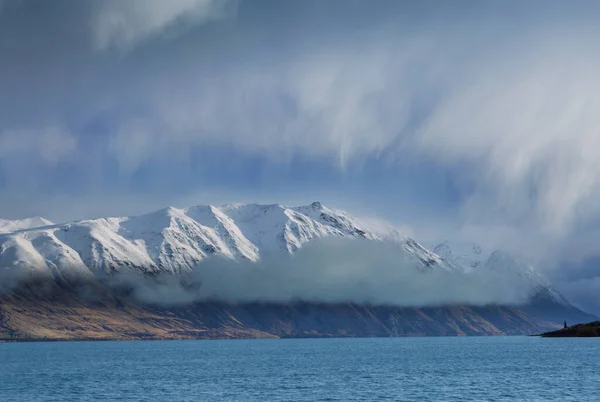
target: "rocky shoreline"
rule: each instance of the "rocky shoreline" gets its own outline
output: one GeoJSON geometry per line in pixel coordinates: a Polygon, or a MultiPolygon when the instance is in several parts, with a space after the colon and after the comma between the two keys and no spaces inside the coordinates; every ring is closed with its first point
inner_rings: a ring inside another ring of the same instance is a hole
{"type": "Polygon", "coordinates": [[[554,337],[600,337],[600,321],[594,321],[589,323],[583,324],[578,324],[554,331],[544,333],[539,336],[547,338],[554,337]]]}

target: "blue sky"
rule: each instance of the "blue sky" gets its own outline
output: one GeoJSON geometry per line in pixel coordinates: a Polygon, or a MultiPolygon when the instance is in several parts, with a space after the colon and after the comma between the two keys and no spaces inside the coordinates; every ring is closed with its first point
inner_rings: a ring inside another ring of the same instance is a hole
{"type": "Polygon", "coordinates": [[[597,2],[519,1],[394,1],[158,0],[62,1],[0,0],[0,215],[8,219],[39,215],[58,221],[110,215],[130,215],[162,207],[229,202],[254,202],[300,204],[318,200],[355,213],[380,217],[407,228],[418,238],[454,236],[519,248],[552,267],[577,265],[597,255],[597,225],[600,212],[600,94],[597,2]]]}

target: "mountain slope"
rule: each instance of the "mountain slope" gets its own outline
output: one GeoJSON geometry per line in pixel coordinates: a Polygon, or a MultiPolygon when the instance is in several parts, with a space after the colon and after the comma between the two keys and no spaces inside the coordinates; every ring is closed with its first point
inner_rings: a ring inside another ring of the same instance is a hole
{"type": "Polygon", "coordinates": [[[528,261],[521,256],[501,250],[482,246],[477,244],[468,242],[451,241],[427,243],[435,254],[439,255],[443,260],[467,273],[491,271],[514,278],[520,282],[526,283],[531,290],[532,297],[541,301],[545,300],[567,306],[569,302],[554,288],[551,282],[528,261]]]}
{"type": "MultiPolygon", "coordinates": [[[[390,306],[375,306],[346,303],[329,304],[300,302],[292,303],[254,303],[234,304],[202,302],[178,307],[168,307],[141,305],[109,295],[98,299],[90,300],[61,289],[42,294],[31,288],[0,296],[0,340],[55,339],[179,339],[329,337],[457,336],[472,335],[529,335],[559,328],[560,324],[515,307],[501,306],[457,306],[418,308],[390,306]]],[[[594,318],[582,313],[575,318],[582,321],[594,318]]]]}
{"type": "Polygon", "coordinates": [[[311,240],[328,237],[358,238],[373,241],[392,241],[405,250],[420,270],[439,269],[450,271],[454,268],[412,240],[403,236],[394,229],[373,229],[358,219],[336,210],[328,208],[317,202],[307,206],[295,207],[256,204],[213,206],[198,206],[186,209],[167,208],[139,216],[95,219],[30,229],[0,235],[0,262],[3,267],[26,266],[42,271],[50,271],[61,274],[63,270],[102,273],[109,273],[126,269],[144,273],[168,272],[178,274],[188,272],[207,256],[220,256],[228,259],[258,261],[262,255],[283,252],[292,254],[311,240]]]}
{"type": "Polygon", "coordinates": [[[16,220],[0,219],[0,233],[9,233],[20,230],[28,229],[45,226],[54,225],[51,221],[41,217],[34,217],[21,220],[16,220]]]}

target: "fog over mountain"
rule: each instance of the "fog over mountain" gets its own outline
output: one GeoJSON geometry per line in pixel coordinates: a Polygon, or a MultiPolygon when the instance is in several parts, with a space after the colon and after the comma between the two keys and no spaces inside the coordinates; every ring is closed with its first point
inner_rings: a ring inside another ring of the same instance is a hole
{"type": "MultiPolygon", "coordinates": [[[[352,0],[285,2],[274,0],[105,0],[66,0],[58,2],[1,0],[0,11],[0,217],[13,222],[40,215],[55,223],[112,216],[135,216],[170,205],[180,208],[198,204],[248,203],[306,205],[315,200],[390,222],[418,240],[477,242],[487,248],[524,256],[571,301],[597,311],[600,206],[599,107],[598,1],[457,1],[445,4],[436,1],[352,0]]],[[[7,227],[3,220],[2,233],[29,225],[7,227]]]]}
{"type": "Polygon", "coordinates": [[[7,292],[32,280],[77,284],[98,281],[116,289],[124,289],[140,302],[164,305],[178,305],[211,300],[233,303],[246,302],[283,302],[350,303],[409,307],[459,305],[522,305],[543,291],[556,303],[569,305],[547,279],[531,265],[501,251],[480,255],[482,262],[466,264],[458,258],[462,250],[446,243],[436,246],[433,253],[385,222],[363,221],[344,212],[314,202],[307,206],[290,207],[279,205],[236,204],[219,206],[197,206],[185,209],[168,208],[133,217],[106,218],[21,229],[0,236],[0,281],[7,292]]]}
{"type": "Polygon", "coordinates": [[[201,263],[190,273],[185,275],[183,284],[179,278],[168,274],[153,278],[136,275],[117,275],[114,279],[114,286],[125,285],[133,287],[134,296],[141,301],[166,305],[174,305],[205,300],[218,300],[236,303],[243,302],[291,302],[298,301],[324,303],[350,303],[411,307],[461,305],[485,306],[490,304],[515,305],[526,303],[532,291],[530,285],[516,277],[495,272],[481,272],[472,276],[459,272],[435,271],[424,273],[415,268],[415,262],[409,259],[396,244],[341,240],[329,240],[306,246],[290,258],[284,255],[268,257],[256,263],[215,259],[201,263]]]}

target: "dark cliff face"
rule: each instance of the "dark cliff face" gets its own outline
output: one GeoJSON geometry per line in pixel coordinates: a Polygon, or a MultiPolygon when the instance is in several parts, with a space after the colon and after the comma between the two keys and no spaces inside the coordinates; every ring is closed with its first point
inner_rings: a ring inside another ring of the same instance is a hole
{"type": "Polygon", "coordinates": [[[576,309],[559,305],[532,305],[519,307],[499,306],[478,307],[458,306],[415,308],[391,306],[370,306],[347,303],[329,304],[297,302],[284,304],[265,303],[228,304],[216,302],[206,302],[174,307],[141,305],[124,296],[102,288],[80,290],[55,286],[51,289],[29,286],[0,296],[0,338],[17,339],[39,338],[52,339],[205,339],[228,338],[328,337],[456,336],[471,335],[528,335],[560,328],[564,319],[573,322],[584,322],[595,318],[576,309]]]}

